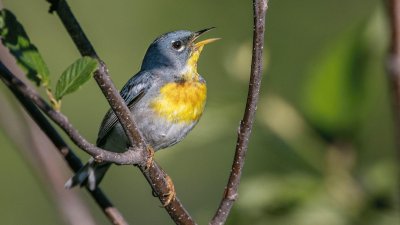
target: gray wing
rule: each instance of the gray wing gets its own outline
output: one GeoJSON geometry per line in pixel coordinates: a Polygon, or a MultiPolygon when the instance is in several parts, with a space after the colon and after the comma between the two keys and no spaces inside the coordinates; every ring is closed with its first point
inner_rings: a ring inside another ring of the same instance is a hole
{"type": "MultiPolygon", "coordinates": [[[[132,77],[125,85],[121,91],[120,94],[123,99],[130,109],[137,101],[139,101],[151,85],[151,74],[147,72],[140,72],[132,77]]],[[[117,123],[118,119],[112,110],[110,108],[104,117],[100,127],[96,144],[100,147],[104,142],[108,134],[117,123]]]]}

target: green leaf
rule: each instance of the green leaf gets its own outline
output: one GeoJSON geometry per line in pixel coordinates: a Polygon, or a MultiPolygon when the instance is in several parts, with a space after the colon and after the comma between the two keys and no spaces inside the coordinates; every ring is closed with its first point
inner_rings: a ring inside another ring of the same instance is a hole
{"type": "Polygon", "coordinates": [[[98,60],[86,56],[77,60],[64,71],[57,83],[55,91],[55,98],[58,100],[62,99],[64,95],[71,93],[75,91],[80,87],[87,81],[89,80],[92,74],[98,66],[98,60]]]}
{"type": "Polygon", "coordinates": [[[304,87],[302,103],[304,113],[307,119],[311,124],[321,135],[329,140],[349,137],[357,127],[359,122],[362,99],[365,93],[365,87],[366,75],[365,70],[368,59],[368,50],[365,45],[365,41],[362,35],[364,29],[357,28],[345,33],[324,50],[320,56],[313,63],[309,71],[309,75],[304,87]]]}
{"type": "Polygon", "coordinates": [[[29,79],[33,81],[38,85],[48,86],[50,82],[49,77],[49,72],[48,68],[35,45],[31,43],[29,38],[23,27],[17,20],[15,16],[8,9],[4,9],[0,11],[0,34],[2,42],[10,51],[12,55],[16,58],[18,64],[24,71],[29,79]]]}

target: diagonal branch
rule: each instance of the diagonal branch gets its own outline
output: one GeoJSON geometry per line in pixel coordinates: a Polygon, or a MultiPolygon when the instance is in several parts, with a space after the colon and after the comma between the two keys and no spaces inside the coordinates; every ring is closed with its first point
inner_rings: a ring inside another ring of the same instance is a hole
{"type": "MultiPolygon", "coordinates": [[[[112,82],[105,64],[100,60],[93,47],[84,33],[65,0],[47,0],[51,5],[49,12],[56,11],[62,22],[82,55],[91,56],[97,58],[100,62],[100,68],[95,73],[94,77],[117,117],[122,125],[127,136],[134,148],[134,150],[130,150],[120,155],[120,159],[125,158],[134,158],[135,153],[141,155],[145,155],[145,159],[149,157],[146,144],[140,132],[137,128],[132,115],[112,82]]],[[[143,160],[137,164],[148,182],[163,204],[166,202],[169,191],[169,185],[170,181],[166,179],[167,175],[153,160],[150,167],[145,169],[144,166],[147,160],[143,160]]],[[[190,216],[177,197],[165,207],[165,208],[170,216],[176,224],[195,224],[194,220],[190,216]]],[[[101,160],[106,160],[101,154],[99,158],[101,160]]],[[[106,161],[116,162],[112,160],[108,160],[106,161]]]]}
{"type": "MultiPolygon", "coordinates": [[[[0,76],[3,81],[16,97],[23,107],[56,147],[65,160],[73,171],[76,172],[82,167],[82,163],[69,146],[65,142],[62,138],[49,122],[38,109],[31,99],[26,97],[26,93],[22,93],[20,89],[7,79],[6,78],[17,80],[16,76],[14,76],[0,61],[0,76]]],[[[113,205],[107,197],[99,187],[93,191],[90,191],[87,187],[87,190],[91,195],[109,219],[115,224],[122,225],[126,225],[127,223],[120,212],[113,205]]]]}
{"type": "Polygon", "coordinates": [[[254,27],[253,30],[253,46],[251,70],[249,85],[248,96],[243,118],[240,124],[235,154],[231,172],[227,186],[226,186],[223,198],[217,211],[210,223],[210,225],[224,224],[234,203],[238,196],[238,189],[243,168],[248,145],[257,106],[259,95],[262,76],[262,55],[264,43],[265,17],[268,6],[268,0],[253,0],[254,27]]]}
{"type": "Polygon", "coordinates": [[[111,79],[105,64],[99,57],[73,14],[66,0],[47,0],[51,5],[50,12],[55,11],[58,15],[79,51],[82,56],[90,56],[99,60],[100,62],[100,68],[95,72],[94,77],[100,88],[120,122],[132,146],[143,147],[145,146],[145,141],[137,127],[132,115],[118,91],[115,87],[111,79]]]}
{"type": "Polygon", "coordinates": [[[82,137],[78,131],[69,123],[66,116],[59,112],[54,110],[46,101],[44,101],[36,91],[28,86],[15,76],[6,68],[2,62],[0,62],[0,77],[7,86],[12,86],[14,91],[18,91],[18,93],[31,101],[38,107],[50,118],[67,133],[73,142],[79,147],[92,156],[97,160],[101,161],[103,160],[119,164],[138,164],[142,162],[145,158],[141,155],[136,153],[138,151],[129,150],[124,153],[116,153],[112,152],[99,148],[92,144],[82,137]]]}
{"type": "MultiPolygon", "coordinates": [[[[6,84],[15,88],[13,90],[18,92],[20,99],[34,102],[33,106],[40,114],[45,119],[41,113],[37,110],[36,105],[40,109],[63,129],[78,146],[94,157],[99,161],[103,160],[120,164],[137,164],[154,191],[159,197],[161,202],[165,203],[167,194],[169,190],[167,176],[163,170],[154,162],[146,170],[144,165],[148,157],[147,146],[140,132],[136,127],[133,117],[112,82],[105,64],[100,59],[76,20],[65,0],[46,0],[51,3],[51,7],[50,11],[56,11],[70,35],[74,41],[82,55],[87,55],[96,58],[100,61],[100,67],[95,73],[94,77],[104,94],[123,127],[126,134],[133,147],[132,149],[120,154],[106,151],[95,146],[87,141],[73,128],[64,115],[55,111],[33,90],[28,87],[10,73],[4,65],[0,64],[1,77],[6,84]]],[[[267,7],[267,0],[254,0],[253,4],[254,8],[254,22],[253,55],[248,97],[245,113],[239,129],[236,152],[231,174],[225,192],[224,197],[216,214],[210,224],[224,224],[232,206],[237,197],[237,193],[241,175],[257,104],[261,80],[262,64],[262,54],[264,35],[264,28],[265,14],[267,7]]],[[[165,207],[172,219],[178,224],[196,224],[176,197],[170,204],[165,207]]],[[[70,151],[63,147],[66,158],[70,151]]],[[[101,191],[98,188],[95,192],[101,191]]]]}

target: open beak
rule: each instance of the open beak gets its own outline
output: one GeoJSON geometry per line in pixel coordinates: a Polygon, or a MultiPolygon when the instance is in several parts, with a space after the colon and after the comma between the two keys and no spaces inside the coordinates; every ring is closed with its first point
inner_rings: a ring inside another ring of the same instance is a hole
{"type": "MultiPolygon", "coordinates": [[[[211,38],[195,43],[193,43],[192,47],[191,56],[189,57],[189,61],[192,65],[196,65],[200,55],[204,46],[205,45],[211,43],[220,39],[221,38],[211,38]]],[[[192,41],[193,42],[201,35],[215,28],[216,27],[213,27],[205,29],[195,32],[193,36],[192,41]]]]}
{"type": "MultiPolygon", "coordinates": [[[[201,51],[203,46],[207,44],[211,43],[220,39],[221,38],[211,38],[195,43],[194,44],[194,51],[199,51],[199,54],[201,51]]],[[[216,27],[212,27],[210,28],[202,29],[202,30],[195,32],[194,33],[192,41],[195,41],[198,37],[207,32],[215,28],[216,27]]]]}
{"type": "Polygon", "coordinates": [[[196,49],[200,49],[201,48],[205,45],[216,41],[222,39],[220,38],[209,38],[211,39],[207,39],[196,43],[194,45],[196,49]]]}
{"type": "Polygon", "coordinates": [[[199,31],[195,32],[194,31],[193,40],[197,39],[200,35],[201,35],[213,29],[215,29],[215,27],[211,27],[209,28],[203,29],[199,31]]]}
{"type": "Polygon", "coordinates": [[[188,59],[187,64],[192,72],[195,72],[193,73],[187,73],[190,74],[197,74],[197,64],[200,54],[201,53],[204,46],[205,45],[218,40],[221,38],[212,38],[208,39],[195,43],[194,42],[199,36],[209,31],[210,30],[215,28],[216,27],[212,27],[210,28],[204,29],[196,32],[195,31],[191,41],[193,43],[191,49],[190,55],[188,59]]]}

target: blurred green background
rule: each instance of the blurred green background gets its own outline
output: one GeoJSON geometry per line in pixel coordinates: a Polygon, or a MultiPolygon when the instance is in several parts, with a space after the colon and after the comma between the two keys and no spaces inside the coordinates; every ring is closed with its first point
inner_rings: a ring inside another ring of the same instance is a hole
{"type": "MultiPolygon", "coordinates": [[[[240,189],[240,196],[228,221],[232,225],[258,224],[283,225],[345,225],[352,224],[375,225],[394,225],[399,223],[397,167],[392,116],[384,63],[388,39],[387,20],[382,0],[306,0],[302,1],[270,0],[266,28],[265,69],[260,101],[240,189]]],[[[179,197],[199,224],[206,224],[214,213],[222,195],[233,158],[237,128],[242,115],[246,99],[252,36],[252,5],[250,1],[107,1],[103,0],[89,1],[69,0],[71,7],[98,53],[107,64],[117,87],[121,88],[128,78],[137,71],[148,45],[159,35],[168,31],[180,29],[197,30],[212,26],[218,27],[206,37],[221,37],[222,40],[206,47],[199,62],[199,72],[206,78],[209,88],[207,108],[199,124],[182,143],[156,154],[156,159],[173,179],[179,197]]],[[[0,217],[3,224],[61,224],[47,190],[32,167],[28,165],[0,126],[0,176],[2,180],[0,190],[0,217]]],[[[66,67],[80,56],[57,17],[46,12],[49,6],[44,0],[3,0],[4,5],[14,13],[22,24],[48,64],[54,82],[66,67]]],[[[113,166],[101,186],[131,224],[173,224],[157,199],[153,197],[146,181],[137,170],[129,166],[113,166]]],[[[108,106],[96,83],[92,80],[82,88],[64,99],[62,110],[78,130],[91,142],[95,142],[99,124],[108,106]]],[[[86,199],[99,224],[109,224],[84,190],[73,189],[86,199]]],[[[89,157],[77,149],[84,161],[89,157]]],[[[0,90],[6,92],[3,84],[0,90]]]]}

